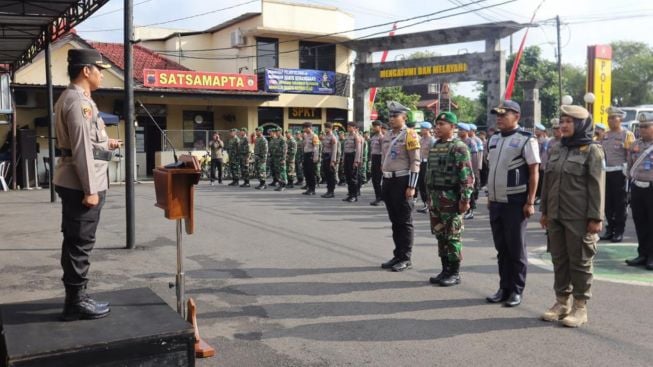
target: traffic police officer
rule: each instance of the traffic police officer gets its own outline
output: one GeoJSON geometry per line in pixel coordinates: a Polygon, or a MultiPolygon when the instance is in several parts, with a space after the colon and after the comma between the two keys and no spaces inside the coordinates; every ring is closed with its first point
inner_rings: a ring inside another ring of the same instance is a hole
{"type": "Polygon", "coordinates": [[[263,135],[263,128],[258,126],[255,130],[256,138],[254,150],[254,154],[255,164],[254,162],[255,175],[259,180],[259,185],[254,188],[259,190],[267,188],[266,179],[266,167],[268,155],[268,144],[267,140],[263,135]]]}
{"type": "Polygon", "coordinates": [[[322,139],[322,171],[325,177],[327,188],[327,192],[320,196],[324,198],[333,198],[336,182],[336,171],[339,143],[338,145],[338,140],[332,130],[333,125],[329,122],[324,123],[325,133],[322,139]]]}
{"type": "Polygon", "coordinates": [[[631,266],[643,265],[649,270],[653,270],[653,113],[643,113],[640,117],[640,138],[632,145],[628,160],[629,176],[632,181],[631,190],[631,208],[638,240],[638,256],[625,262],[631,266]]]}
{"type": "Polygon", "coordinates": [[[372,121],[372,135],[370,139],[371,169],[371,179],[376,199],[369,204],[373,206],[377,206],[382,202],[381,193],[381,188],[382,172],[381,168],[382,154],[381,144],[383,137],[381,129],[382,122],[378,120],[372,121]]]}
{"type": "Polygon", "coordinates": [[[633,133],[627,130],[622,128],[621,123],[625,113],[621,109],[614,107],[607,108],[609,130],[605,133],[601,143],[604,150],[606,162],[606,186],[605,215],[607,222],[605,233],[599,238],[602,240],[610,240],[613,242],[622,242],[627,214],[626,208],[627,204],[626,185],[626,178],[625,173],[627,162],[627,153],[635,139],[633,133]]]}
{"type": "Polygon", "coordinates": [[[539,148],[531,133],[521,130],[518,124],[521,110],[519,104],[511,100],[506,100],[490,112],[497,116],[496,121],[499,132],[493,134],[488,143],[489,178],[487,183],[490,214],[490,223],[495,247],[498,253],[498,264],[500,280],[500,288],[496,293],[486,298],[489,303],[504,302],[504,306],[513,307],[520,305],[525,284],[527,269],[527,260],[525,244],[525,232],[528,218],[534,213],[534,203],[539,174],[539,148]]]}
{"type": "Polygon", "coordinates": [[[386,207],[392,227],[394,245],[393,258],[382,264],[382,268],[397,271],[402,271],[408,268],[412,267],[411,258],[414,235],[412,212],[414,204],[413,199],[418,179],[421,160],[419,137],[415,131],[406,127],[406,121],[408,108],[395,101],[388,101],[388,106],[391,129],[384,137],[382,146],[383,150],[382,173],[383,171],[382,197],[386,207]]]}
{"type": "Polygon", "coordinates": [[[562,137],[561,143],[552,150],[544,176],[541,203],[542,216],[540,222],[543,228],[547,229],[548,245],[554,268],[554,289],[557,302],[540,317],[546,321],[561,321],[564,326],[577,327],[587,322],[587,300],[591,297],[592,269],[592,262],[597,249],[598,234],[601,230],[605,188],[605,173],[603,169],[603,151],[599,145],[593,143],[593,125],[589,112],[581,106],[563,105],[560,109],[560,126],[562,137]],[[573,307],[570,297],[573,293],[573,307]]]}
{"type": "Polygon", "coordinates": [[[108,303],[95,301],[86,294],[87,276],[90,266],[89,257],[96,240],[96,232],[108,187],[107,161],[111,159],[111,150],[118,148],[122,142],[113,139],[109,139],[95,102],[91,98],[91,92],[100,87],[102,79],[102,70],[111,66],[104,63],[99,52],[91,49],[73,49],[68,51],[68,72],[71,82],[63,92],[55,105],[55,125],[57,144],[62,154],[55,167],[53,183],[62,203],[62,218],[61,229],[63,236],[61,263],[66,294],[62,319],[68,321],[82,319],[95,319],[107,316],[110,311],[108,303]]]}
{"type": "Polygon", "coordinates": [[[423,173],[426,183],[430,213],[431,232],[436,235],[438,246],[438,255],[441,259],[442,267],[441,273],[429,279],[430,283],[442,286],[452,286],[460,283],[459,269],[462,258],[461,252],[462,246],[461,238],[463,230],[463,220],[462,215],[469,209],[474,187],[474,177],[469,149],[465,143],[453,135],[454,129],[458,123],[457,116],[451,112],[441,112],[436,119],[436,128],[439,140],[428,152],[427,164],[423,173]]]}

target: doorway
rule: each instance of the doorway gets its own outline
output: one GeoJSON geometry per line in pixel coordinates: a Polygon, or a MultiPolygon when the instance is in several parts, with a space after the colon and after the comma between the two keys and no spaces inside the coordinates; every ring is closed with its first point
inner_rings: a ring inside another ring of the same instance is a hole
{"type": "MultiPolygon", "coordinates": [[[[162,136],[160,131],[148,116],[137,116],[138,128],[136,132],[136,142],[137,162],[141,167],[139,173],[149,177],[153,176],[152,172],[155,167],[155,153],[162,150],[162,136]],[[145,163],[145,171],[143,171],[142,163],[145,163]]],[[[167,120],[165,116],[154,116],[154,120],[158,123],[161,129],[165,130],[167,125],[167,120]]]]}

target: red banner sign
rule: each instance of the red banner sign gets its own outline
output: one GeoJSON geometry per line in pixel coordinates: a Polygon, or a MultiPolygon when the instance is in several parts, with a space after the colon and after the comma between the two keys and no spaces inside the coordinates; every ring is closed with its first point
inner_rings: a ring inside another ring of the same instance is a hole
{"type": "Polygon", "coordinates": [[[185,88],[196,89],[219,90],[242,91],[258,91],[257,78],[256,74],[233,74],[204,72],[173,70],[144,69],[144,86],[148,87],[171,88],[185,88]]]}

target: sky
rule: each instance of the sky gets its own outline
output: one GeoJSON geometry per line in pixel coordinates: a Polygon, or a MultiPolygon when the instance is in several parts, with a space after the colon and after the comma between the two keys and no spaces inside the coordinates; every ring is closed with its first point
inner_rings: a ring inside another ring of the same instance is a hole
{"type": "MultiPolygon", "coordinates": [[[[475,2],[477,3],[425,19],[429,19],[466,11],[470,13],[435,20],[397,30],[398,34],[501,21],[513,21],[527,24],[540,4],[534,22],[539,26],[530,28],[525,46],[538,45],[542,50],[543,57],[552,61],[556,59],[556,25],[551,19],[558,15],[562,24],[561,28],[562,62],[585,67],[587,46],[620,40],[639,41],[653,46],[650,24],[653,20],[653,0],[647,0],[408,0],[293,0],[289,2],[334,6],[352,15],[357,28],[385,23],[437,12],[475,2]],[[501,4],[505,4],[485,9],[478,8],[501,4]]],[[[243,13],[260,11],[260,1],[245,0],[206,1],[202,0],[134,0],[134,25],[148,25],[189,16],[200,15],[189,19],[156,26],[186,30],[203,30],[238,16],[243,13]]],[[[110,42],[123,42],[123,30],[122,0],[110,0],[102,9],[76,27],[78,34],[88,40],[110,42]]],[[[430,50],[441,55],[483,51],[485,45],[481,42],[435,47],[430,50]]],[[[458,93],[471,96],[475,95],[473,83],[462,83],[457,89],[458,93]]],[[[356,37],[363,37],[372,33],[390,31],[390,25],[354,33],[356,37]]],[[[398,50],[390,53],[387,60],[393,60],[408,56],[415,50],[398,50]]],[[[521,30],[513,35],[513,52],[517,50],[526,30],[521,30]]],[[[502,49],[510,51],[510,41],[508,37],[502,41],[502,49]]],[[[417,21],[398,22],[398,27],[408,26],[417,21]]],[[[380,53],[374,56],[376,60],[380,59],[380,53]]]]}

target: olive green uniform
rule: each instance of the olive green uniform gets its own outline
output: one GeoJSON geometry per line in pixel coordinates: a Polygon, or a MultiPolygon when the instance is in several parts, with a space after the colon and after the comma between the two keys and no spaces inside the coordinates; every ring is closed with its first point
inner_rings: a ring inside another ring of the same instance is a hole
{"type": "Polygon", "coordinates": [[[591,296],[590,289],[593,277],[593,259],[597,250],[598,235],[587,233],[588,220],[601,220],[604,208],[605,180],[605,172],[603,168],[604,153],[599,144],[591,144],[578,147],[569,147],[558,145],[552,149],[545,172],[542,189],[541,206],[542,214],[548,217],[548,249],[551,254],[555,272],[554,289],[558,297],[567,297],[571,294],[578,300],[588,300],[591,296]]]}

